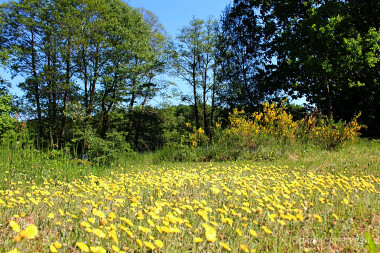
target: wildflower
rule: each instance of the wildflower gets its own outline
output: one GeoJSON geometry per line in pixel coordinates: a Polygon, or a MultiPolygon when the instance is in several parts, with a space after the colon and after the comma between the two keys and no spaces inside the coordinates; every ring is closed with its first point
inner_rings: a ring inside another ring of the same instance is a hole
{"type": "Polygon", "coordinates": [[[249,248],[244,244],[240,244],[240,248],[242,251],[247,253],[248,251],[249,253],[249,248]]]}
{"type": "Polygon", "coordinates": [[[261,228],[263,229],[266,234],[272,234],[272,231],[267,228],[266,226],[262,226],[261,228]]]}
{"type": "Polygon", "coordinates": [[[52,219],[56,216],[52,213],[49,213],[48,216],[48,217],[52,219]]]}
{"type": "Polygon", "coordinates": [[[150,233],[151,232],[150,229],[142,226],[139,226],[138,228],[141,232],[146,233],[150,233]]]}
{"type": "Polygon", "coordinates": [[[21,253],[21,251],[20,251],[16,248],[7,252],[8,253],[21,253]]]}
{"type": "Polygon", "coordinates": [[[58,251],[54,245],[52,243],[50,246],[49,244],[49,249],[51,253],[57,253],[58,251]]]}
{"type": "Polygon", "coordinates": [[[142,241],[140,239],[136,239],[136,242],[140,245],[138,246],[142,247],[142,241]]]}
{"type": "Polygon", "coordinates": [[[160,240],[155,240],[154,243],[158,248],[163,248],[164,247],[164,243],[160,240]]]}
{"type": "Polygon", "coordinates": [[[56,241],[57,242],[55,242],[52,244],[56,247],[54,248],[60,249],[62,246],[62,244],[56,241]]]}
{"type": "Polygon", "coordinates": [[[21,239],[20,235],[16,235],[13,239],[13,242],[17,243],[21,241],[21,239]]]}
{"type": "Polygon", "coordinates": [[[112,211],[109,215],[109,219],[111,220],[117,217],[115,213],[113,212],[112,211]]]}
{"type": "Polygon", "coordinates": [[[104,253],[108,252],[102,247],[100,246],[93,246],[95,247],[90,247],[90,251],[93,253],[104,253]]]}
{"type": "Polygon", "coordinates": [[[108,236],[111,238],[112,238],[113,241],[117,244],[119,243],[117,234],[116,234],[115,230],[111,230],[112,231],[108,232],[108,236]]]}
{"type": "Polygon", "coordinates": [[[219,242],[220,246],[224,249],[228,251],[232,251],[231,250],[230,246],[226,243],[222,242],[219,242]]]}
{"type": "Polygon", "coordinates": [[[194,242],[199,243],[203,242],[203,239],[199,237],[195,237],[194,240],[194,242]]]}
{"type": "Polygon", "coordinates": [[[20,232],[20,228],[17,222],[13,221],[14,220],[9,220],[9,224],[13,231],[18,232],[20,232]]]}
{"type": "Polygon", "coordinates": [[[203,223],[202,226],[206,229],[205,234],[207,241],[213,242],[217,240],[216,235],[216,230],[211,226],[207,224],[203,223]]]}
{"type": "Polygon", "coordinates": [[[84,221],[80,223],[81,226],[87,228],[91,227],[91,226],[88,222],[84,221]]]}
{"type": "Polygon", "coordinates": [[[251,229],[249,231],[250,235],[255,236],[253,237],[257,237],[259,235],[256,233],[257,232],[251,229]]]}
{"type": "Polygon", "coordinates": [[[120,250],[117,246],[113,245],[111,247],[114,252],[120,252],[120,250]]]}
{"type": "Polygon", "coordinates": [[[126,223],[130,226],[133,227],[133,224],[131,220],[121,217],[120,216],[120,220],[125,222],[126,223]]]}
{"type": "Polygon", "coordinates": [[[81,251],[85,252],[89,252],[89,248],[85,243],[81,242],[77,242],[76,245],[81,251]]]}
{"type": "Polygon", "coordinates": [[[22,238],[33,239],[38,235],[38,231],[37,227],[33,224],[29,225],[25,228],[26,229],[22,231],[21,230],[20,235],[22,238]]]}
{"type": "Polygon", "coordinates": [[[322,222],[322,219],[320,215],[316,214],[313,215],[316,220],[318,220],[318,222],[322,222]]]}
{"type": "Polygon", "coordinates": [[[98,229],[94,229],[93,231],[92,229],[92,233],[101,238],[105,238],[106,236],[106,235],[102,230],[98,229]]]}
{"type": "Polygon", "coordinates": [[[154,250],[156,247],[150,242],[145,242],[144,240],[144,245],[148,248],[152,250],[154,250]]]}

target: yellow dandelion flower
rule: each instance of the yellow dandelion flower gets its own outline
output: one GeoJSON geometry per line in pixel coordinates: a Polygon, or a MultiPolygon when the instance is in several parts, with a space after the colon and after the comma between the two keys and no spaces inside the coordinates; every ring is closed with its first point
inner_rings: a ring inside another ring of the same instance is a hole
{"type": "Polygon", "coordinates": [[[97,216],[102,219],[106,218],[105,217],[105,215],[101,210],[93,209],[92,214],[93,212],[93,215],[97,216]]]}
{"type": "Polygon", "coordinates": [[[249,248],[244,244],[240,244],[240,248],[242,251],[247,253],[248,251],[249,253],[249,248]]]}
{"type": "Polygon", "coordinates": [[[238,228],[236,228],[236,231],[239,236],[242,236],[242,233],[240,229],[238,228]]]}
{"type": "Polygon", "coordinates": [[[150,229],[142,226],[139,226],[138,228],[141,232],[145,233],[149,233],[152,231],[150,229]]]}
{"type": "Polygon", "coordinates": [[[117,234],[115,230],[112,230],[108,232],[108,236],[111,238],[112,238],[113,241],[117,244],[119,243],[117,234]]]}
{"type": "Polygon", "coordinates": [[[107,224],[107,220],[105,219],[101,219],[100,224],[104,226],[105,225],[107,224]]]}
{"type": "Polygon", "coordinates": [[[98,229],[94,229],[93,231],[92,229],[92,233],[101,238],[105,238],[106,236],[106,235],[102,230],[98,229]]]}
{"type": "Polygon", "coordinates": [[[297,215],[296,213],[296,218],[299,220],[303,221],[304,219],[303,215],[299,213],[297,215]]]}
{"type": "Polygon", "coordinates": [[[349,202],[347,198],[344,198],[343,202],[347,205],[349,204],[349,202]]]}
{"type": "Polygon", "coordinates": [[[21,251],[20,251],[16,248],[7,252],[8,253],[21,253],[21,251]]]}
{"type": "Polygon", "coordinates": [[[313,215],[315,219],[319,222],[322,222],[322,219],[320,215],[316,214],[313,215]]]}
{"type": "Polygon", "coordinates": [[[159,248],[163,248],[164,247],[164,243],[160,240],[154,240],[154,244],[159,248]]]}
{"type": "Polygon", "coordinates": [[[109,219],[111,219],[111,220],[116,218],[117,217],[115,213],[113,212],[112,211],[109,215],[109,219]]]}
{"type": "Polygon", "coordinates": [[[203,239],[199,237],[195,237],[194,240],[194,242],[199,243],[203,242],[203,239]]]}
{"type": "Polygon", "coordinates": [[[102,247],[100,246],[93,246],[95,247],[90,247],[90,251],[93,253],[104,253],[108,252],[102,247]]]}
{"type": "Polygon", "coordinates": [[[21,241],[21,239],[20,235],[16,235],[13,239],[13,242],[17,243],[21,241]]]}
{"type": "Polygon", "coordinates": [[[231,251],[232,250],[228,244],[223,242],[219,242],[220,246],[224,249],[228,251],[231,251]]]}
{"type": "Polygon", "coordinates": [[[272,234],[272,231],[267,228],[266,226],[262,226],[261,228],[263,229],[266,234],[272,234]]]}
{"type": "Polygon", "coordinates": [[[52,213],[49,213],[48,216],[48,217],[52,219],[56,216],[52,213]]]}
{"type": "Polygon", "coordinates": [[[90,223],[89,223],[85,221],[84,221],[80,223],[81,226],[87,228],[91,227],[90,223]]]}
{"type": "Polygon", "coordinates": [[[12,220],[9,220],[9,224],[13,231],[18,232],[20,232],[20,227],[18,223],[12,220]]]}
{"type": "Polygon", "coordinates": [[[213,242],[217,240],[216,236],[216,232],[215,228],[207,224],[203,223],[202,226],[206,229],[205,234],[207,241],[213,242]]]}
{"type": "Polygon", "coordinates": [[[62,246],[62,244],[57,241],[52,244],[56,247],[54,248],[60,249],[62,246]]]}
{"type": "Polygon", "coordinates": [[[148,248],[152,250],[156,249],[156,247],[150,242],[148,242],[144,241],[144,245],[148,248]]]}
{"type": "Polygon", "coordinates": [[[140,245],[138,246],[142,247],[142,241],[140,239],[136,239],[136,242],[140,245]]]}
{"type": "Polygon", "coordinates": [[[255,236],[253,237],[257,237],[259,235],[256,233],[257,232],[251,229],[249,231],[250,235],[255,236]]]}
{"type": "Polygon", "coordinates": [[[274,219],[278,216],[275,214],[271,214],[268,216],[271,222],[274,222],[274,219]]]}
{"type": "Polygon", "coordinates": [[[52,243],[50,246],[49,244],[49,249],[51,253],[57,253],[58,251],[54,245],[52,243]]]}
{"type": "Polygon", "coordinates": [[[120,220],[125,222],[127,224],[132,227],[134,226],[131,220],[129,219],[123,218],[125,217],[120,217],[120,220]]]}
{"type": "Polygon", "coordinates": [[[77,242],[76,245],[81,251],[85,252],[89,252],[89,248],[85,243],[81,242],[77,242]]]}
{"type": "Polygon", "coordinates": [[[20,235],[22,238],[33,239],[38,235],[38,229],[36,225],[32,224],[28,225],[25,229],[26,230],[21,231],[20,234],[20,235]]]}
{"type": "Polygon", "coordinates": [[[120,250],[117,246],[113,245],[111,247],[114,252],[120,252],[120,250]]]}

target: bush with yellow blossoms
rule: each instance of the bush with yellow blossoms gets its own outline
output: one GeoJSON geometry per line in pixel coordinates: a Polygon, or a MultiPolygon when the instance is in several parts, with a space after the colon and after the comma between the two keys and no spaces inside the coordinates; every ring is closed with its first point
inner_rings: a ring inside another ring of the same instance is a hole
{"type": "Polygon", "coordinates": [[[233,142],[237,146],[253,149],[259,145],[263,139],[273,138],[279,142],[291,143],[296,141],[301,142],[306,141],[310,141],[323,146],[328,149],[337,148],[348,142],[353,141],[360,135],[359,130],[363,127],[357,121],[360,115],[356,115],[350,122],[341,121],[335,122],[327,117],[323,117],[309,116],[300,120],[294,120],[292,115],[286,111],[286,106],[284,102],[280,104],[274,103],[271,104],[267,103],[262,104],[263,108],[261,112],[255,112],[249,116],[242,110],[235,109],[230,113],[229,118],[230,123],[221,137],[224,140],[221,142],[228,142],[231,147],[233,142]]]}

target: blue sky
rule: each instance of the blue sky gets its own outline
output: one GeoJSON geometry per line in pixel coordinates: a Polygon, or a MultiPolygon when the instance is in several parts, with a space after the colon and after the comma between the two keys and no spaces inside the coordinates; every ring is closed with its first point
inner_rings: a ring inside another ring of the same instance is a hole
{"type": "MultiPolygon", "coordinates": [[[[228,4],[232,3],[233,0],[159,0],[127,0],[126,2],[133,7],[138,8],[144,8],[154,13],[163,25],[170,36],[174,39],[179,32],[181,28],[189,23],[193,16],[202,19],[207,19],[210,15],[217,19],[219,19],[223,11],[228,4]]],[[[10,80],[10,75],[0,68],[0,74],[3,78],[11,81],[12,85],[11,93],[19,95],[23,93],[15,86],[20,82],[24,79],[19,76],[12,80],[10,80]]],[[[178,84],[178,88],[186,93],[186,84],[177,79],[170,79],[178,84]]],[[[8,1],[0,0],[0,4],[8,1]]]]}
{"type": "Polygon", "coordinates": [[[181,28],[189,23],[193,16],[197,18],[204,19],[211,15],[218,19],[221,15],[226,6],[232,2],[232,0],[162,0],[131,0],[126,2],[132,6],[138,8],[143,7],[153,12],[160,20],[163,25],[166,29],[169,34],[174,38],[181,28]]]}

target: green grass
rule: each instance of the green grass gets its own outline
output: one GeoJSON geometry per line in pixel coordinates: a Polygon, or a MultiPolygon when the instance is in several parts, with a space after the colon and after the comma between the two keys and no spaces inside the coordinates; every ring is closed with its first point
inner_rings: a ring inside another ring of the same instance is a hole
{"type": "MultiPolygon", "coordinates": [[[[209,162],[162,162],[162,153],[133,154],[120,154],[119,159],[109,166],[88,163],[79,165],[77,160],[62,152],[40,152],[31,147],[18,148],[3,146],[0,151],[0,252],[6,252],[15,248],[32,252],[48,252],[50,245],[57,240],[64,246],[57,252],[80,252],[76,242],[85,242],[91,246],[101,246],[111,252],[113,245],[126,252],[151,252],[150,247],[158,247],[157,240],[162,241],[165,246],[152,252],[173,252],[178,251],[201,252],[225,252],[220,242],[225,243],[235,252],[243,252],[244,246],[259,252],[324,252],[331,251],[364,252],[370,234],[376,244],[380,242],[380,141],[362,140],[358,143],[348,144],[341,149],[328,151],[308,144],[287,146],[274,143],[240,155],[235,161],[209,162]],[[17,243],[12,241],[19,233],[10,229],[9,220],[17,222],[23,231],[28,224],[36,224],[39,236],[33,239],[25,239],[17,243]],[[215,241],[208,241],[204,223],[216,230],[215,241]],[[174,227],[179,229],[179,233],[162,231],[174,227]],[[97,237],[95,229],[100,229],[106,236],[97,237]],[[84,220],[92,227],[90,232],[85,231],[84,220]],[[111,238],[109,232],[115,230],[118,240],[111,238]],[[130,219],[134,226],[127,225],[121,218],[130,219]],[[193,242],[196,237],[203,239],[201,243],[193,242]],[[263,226],[267,227],[272,233],[267,235],[263,226]],[[134,234],[132,239],[125,229],[134,234]],[[144,228],[149,228],[150,232],[144,232],[144,228]],[[46,218],[52,213],[54,218],[46,218]],[[117,216],[112,218],[111,212],[117,216]]],[[[191,156],[204,155],[204,151],[194,150],[191,156]]]]}

